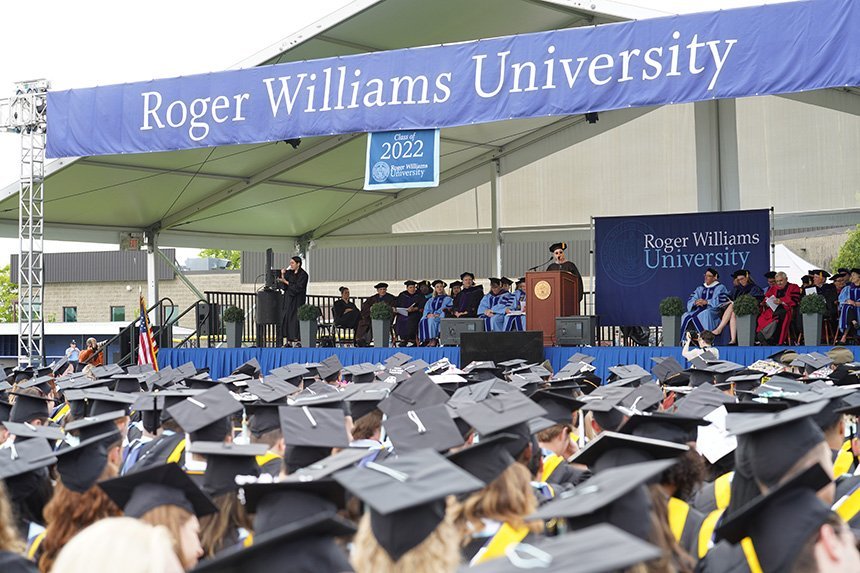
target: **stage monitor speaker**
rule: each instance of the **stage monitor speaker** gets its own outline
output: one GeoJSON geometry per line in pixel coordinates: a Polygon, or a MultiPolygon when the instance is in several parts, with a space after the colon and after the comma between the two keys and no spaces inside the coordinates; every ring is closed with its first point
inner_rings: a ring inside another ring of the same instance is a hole
{"type": "Polygon", "coordinates": [[[257,325],[276,324],[280,322],[282,298],[279,291],[265,289],[256,292],[256,308],[255,321],[257,325]]]}
{"type": "Polygon", "coordinates": [[[559,346],[594,346],[596,342],[597,320],[597,316],[578,316],[556,317],[556,344],[559,346]]]}
{"type": "Polygon", "coordinates": [[[514,359],[523,359],[530,363],[542,363],[545,358],[542,331],[527,331],[523,332],[463,332],[460,339],[460,363],[462,367],[473,361],[492,361],[496,363],[514,359]]]}
{"type": "Polygon", "coordinates": [[[210,324],[210,308],[214,308],[210,304],[204,301],[198,301],[195,309],[196,323],[199,335],[203,336],[207,336],[210,332],[209,328],[210,324]]]}
{"type": "Polygon", "coordinates": [[[484,332],[484,322],[483,318],[442,318],[440,325],[440,344],[443,346],[456,346],[460,344],[460,335],[464,332],[484,332]]]}

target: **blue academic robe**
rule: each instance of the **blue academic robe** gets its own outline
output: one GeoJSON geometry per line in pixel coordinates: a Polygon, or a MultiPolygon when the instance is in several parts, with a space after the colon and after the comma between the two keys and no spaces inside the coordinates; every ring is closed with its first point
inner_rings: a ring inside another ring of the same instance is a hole
{"type": "MultiPolygon", "coordinates": [[[[525,315],[516,315],[512,316],[506,314],[505,317],[503,327],[503,331],[516,331],[521,332],[525,330],[525,315]]],[[[513,311],[518,311],[522,309],[522,304],[525,299],[525,292],[521,290],[515,290],[509,295],[507,308],[513,311]]]]}
{"type": "Polygon", "coordinates": [[[838,299],[839,303],[839,332],[846,332],[849,328],[852,321],[860,319],[860,309],[845,304],[847,300],[860,301],[860,288],[851,284],[847,284],[839,293],[838,299]]]}
{"type": "Polygon", "coordinates": [[[509,293],[502,291],[497,295],[493,295],[492,292],[485,295],[480,302],[478,309],[478,316],[484,319],[485,327],[485,331],[501,331],[504,323],[505,314],[504,313],[506,306],[501,302],[503,297],[509,293]],[[493,316],[486,316],[485,313],[488,310],[492,311],[493,316]]]}
{"type": "Polygon", "coordinates": [[[449,296],[443,295],[430,298],[425,304],[422,317],[419,323],[419,340],[423,342],[434,339],[439,337],[441,319],[444,314],[444,309],[451,308],[453,304],[453,299],[449,296]],[[428,314],[435,314],[440,315],[435,317],[428,317],[428,314]]]}
{"type": "Polygon", "coordinates": [[[729,300],[729,294],[727,288],[718,282],[714,282],[711,286],[700,285],[694,290],[689,299],[687,305],[688,312],[683,315],[681,329],[682,335],[687,329],[689,324],[693,325],[698,333],[704,330],[713,330],[721,321],[721,309],[729,300]],[[702,307],[694,306],[694,302],[700,298],[706,300],[708,304],[702,307]]]}

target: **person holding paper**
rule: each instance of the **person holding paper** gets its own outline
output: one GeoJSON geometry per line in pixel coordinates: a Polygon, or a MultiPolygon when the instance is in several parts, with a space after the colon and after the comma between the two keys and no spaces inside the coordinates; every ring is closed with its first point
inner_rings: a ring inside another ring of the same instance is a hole
{"type": "Polygon", "coordinates": [[[415,345],[418,333],[418,324],[421,318],[423,309],[425,305],[425,298],[417,289],[417,282],[413,280],[408,280],[404,282],[406,289],[400,293],[396,299],[395,306],[396,313],[395,331],[402,345],[415,345]]]}
{"type": "Polygon", "coordinates": [[[841,336],[839,343],[846,344],[849,332],[853,328],[856,336],[860,319],[860,268],[854,268],[850,270],[850,282],[843,288],[839,294],[839,329],[841,336]]]}
{"type": "Polygon", "coordinates": [[[775,284],[765,292],[765,300],[757,321],[757,338],[764,344],[785,344],[789,337],[789,328],[801,297],[801,292],[799,286],[788,282],[787,275],[783,272],[778,272],[775,278],[775,284]]]}
{"type": "Polygon", "coordinates": [[[432,284],[434,291],[433,296],[425,304],[422,317],[419,322],[419,340],[421,346],[437,346],[440,329],[441,320],[446,310],[451,308],[453,304],[453,299],[445,293],[446,283],[440,279],[436,279],[432,284]]]}
{"type": "Polygon", "coordinates": [[[697,333],[706,330],[712,330],[719,325],[722,310],[729,302],[729,293],[727,288],[719,282],[719,272],[714,268],[710,267],[705,270],[703,285],[698,286],[689,297],[687,305],[688,312],[683,315],[681,329],[682,334],[692,327],[697,333]]]}

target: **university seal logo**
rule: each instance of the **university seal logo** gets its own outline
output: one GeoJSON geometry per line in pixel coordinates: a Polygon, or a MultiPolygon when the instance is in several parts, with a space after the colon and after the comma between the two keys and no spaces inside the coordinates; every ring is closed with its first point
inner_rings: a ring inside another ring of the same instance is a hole
{"type": "Polygon", "coordinates": [[[373,179],[378,183],[384,182],[388,179],[390,172],[390,167],[387,162],[381,161],[377,161],[373,166],[371,173],[373,179]]]}

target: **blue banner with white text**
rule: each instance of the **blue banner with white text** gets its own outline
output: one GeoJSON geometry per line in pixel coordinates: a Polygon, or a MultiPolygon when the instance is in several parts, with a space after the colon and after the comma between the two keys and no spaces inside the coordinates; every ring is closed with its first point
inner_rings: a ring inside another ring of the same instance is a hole
{"type": "Polygon", "coordinates": [[[732,273],[737,270],[748,270],[752,279],[766,290],[767,285],[763,275],[770,270],[770,210],[743,211],[595,218],[595,250],[596,310],[602,326],[660,325],[659,302],[667,296],[678,296],[686,303],[693,290],[704,282],[704,271],[711,266],[718,271],[720,282],[732,291],[732,273]]]}
{"type": "Polygon", "coordinates": [[[860,85],[860,4],[857,0],[810,0],[487,39],[476,41],[295,62],[233,71],[48,93],[48,157],[57,157],[146,152],[277,141],[312,136],[411,129],[429,129],[521,118],[567,115],[626,108],[860,85]]]}

